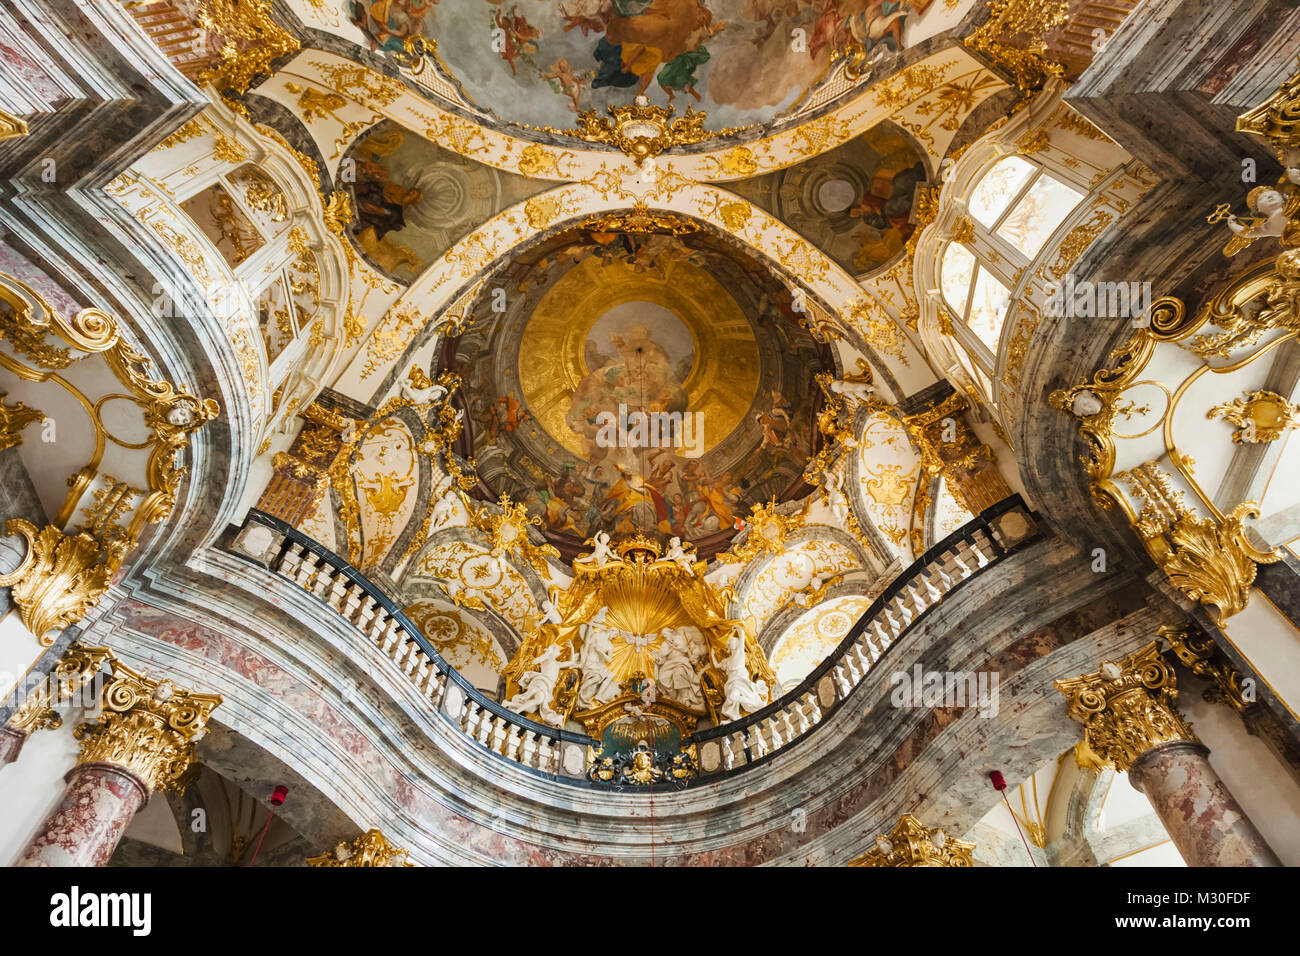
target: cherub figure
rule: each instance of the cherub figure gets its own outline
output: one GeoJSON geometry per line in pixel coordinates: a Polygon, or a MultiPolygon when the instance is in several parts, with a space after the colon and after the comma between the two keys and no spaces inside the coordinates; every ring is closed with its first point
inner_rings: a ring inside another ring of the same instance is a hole
{"type": "Polygon", "coordinates": [[[1245,222],[1230,213],[1226,218],[1227,226],[1235,234],[1223,251],[1226,256],[1234,256],[1258,239],[1282,237],[1289,222],[1287,197],[1277,188],[1269,186],[1258,186],[1248,194],[1247,205],[1254,216],[1245,222]]]}
{"type": "Polygon", "coordinates": [[[553,81],[559,92],[567,96],[569,101],[568,106],[571,111],[576,113],[580,111],[580,98],[589,77],[588,74],[575,74],[566,58],[560,58],[553,64],[549,70],[540,74],[543,79],[553,81]]]}
{"type": "Polygon", "coordinates": [[[618,560],[611,546],[609,534],[603,530],[596,533],[594,537],[584,542],[593,546],[593,552],[586,557],[586,561],[598,567],[618,560]]]}
{"type": "Polygon", "coordinates": [[[692,558],[685,550],[680,537],[675,536],[670,539],[665,556],[665,560],[676,562],[679,566],[690,575],[694,574],[692,558]]]}
{"type": "Polygon", "coordinates": [[[430,379],[423,369],[417,366],[412,366],[407,378],[400,384],[400,394],[417,406],[427,406],[438,402],[447,395],[448,391],[444,386],[430,379]]]}

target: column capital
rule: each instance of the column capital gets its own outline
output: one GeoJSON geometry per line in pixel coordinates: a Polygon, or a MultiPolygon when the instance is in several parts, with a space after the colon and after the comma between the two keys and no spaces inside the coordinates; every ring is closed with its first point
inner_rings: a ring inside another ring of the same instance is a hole
{"type": "Polygon", "coordinates": [[[101,672],[105,664],[113,659],[113,653],[109,647],[97,647],[73,643],[55,665],[53,669],[27,697],[14,713],[7,726],[26,735],[40,729],[55,729],[62,725],[62,717],[55,708],[61,703],[74,697],[101,672]]]}
{"type": "Polygon", "coordinates": [[[909,813],[904,813],[890,834],[876,836],[876,847],[846,864],[852,867],[970,867],[975,844],[949,838],[943,829],[929,829],[919,819],[909,813]]]}
{"type": "Polygon", "coordinates": [[[73,732],[81,742],[79,764],[107,763],[126,769],[138,777],[151,792],[179,788],[182,777],[193,763],[195,743],[204,736],[210,712],[223,701],[220,696],[196,693],[178,688],[172,681],[152,679],[114,660],[113,679],[104,692],[102,704],[105,712],[97,721],[79,724],[73,732]]]}
{"type": "Polygon", "coordinates": [[[351,842],[341,841],[331,850],[319,856],[306,858],[307,865],[314,867],[413,867],[408,858],[408,851],[392,845],[378,828],[373,828],[351,842]]]}
{"type": "Polygon", "coordinates": [[[1175,674],[1160,655],[1158,642],[1154,642],[1118,661],[1104,661],[1098,672],[1052,682],[1053,686],[1068,698],[1070,717],[1083,724],[1085,742],[1104,767],[1127,772],[1137,758],[1158,744],[1174,741],[1198,741],[1192,729],[1175,707],[1177,694],[1175,674]]]}

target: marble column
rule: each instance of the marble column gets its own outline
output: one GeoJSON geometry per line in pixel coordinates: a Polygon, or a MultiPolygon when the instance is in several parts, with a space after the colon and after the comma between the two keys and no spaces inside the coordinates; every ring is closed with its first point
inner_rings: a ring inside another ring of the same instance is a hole
{"type": "Polygon", "coordinates": [[[1139,756],[1129,768],[1129,778],[1133,786],[1147,796],[1184,860],[1192,866],[1281,866],[1280,862],[1207,761],[1208,748],[1195,741],[1173,741],[1157,745],[1139,756]]]}
{"type": "Polygon", "coordinates": [[[66,776],[66,794],[18,859],[16,866],[102,866],[110,859],[130,821],[155,790],[179,789],[194,759],[195,743],[204,735],[209,715],[222,698],[180,690],[171,681],[152,679],[113,660],[113,678],[103,692],[103,714],[97,721],[81,723],[74,731],[82,746],[78,763],[66,776]]]}
{"type": "Polygon", "coordinates": [[[1161,656],[1157,641],[1121,660],[1104,662],[1098,672],[1053,683],[1069,700],[1069,715],[1084,726],[1084,742],[1102,767],[1126,772],[1133,786],[1145,794],[1186,863],[1191,866],[1281,866],[1278,859],[1209,764],[1207,750],[1175,707],[1177,693],[1174,672],[1161,656]]]}

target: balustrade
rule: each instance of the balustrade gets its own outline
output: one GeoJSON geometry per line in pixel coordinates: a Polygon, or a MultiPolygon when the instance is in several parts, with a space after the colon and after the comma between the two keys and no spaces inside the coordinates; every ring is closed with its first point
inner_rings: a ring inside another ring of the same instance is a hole
{"type": "MultiPolygon", "coordinates": [[[[832,653],[793,690],[754,714],[740,720],[700,731],[684,739],[683,748],[712,749],[713,759],[704,759],[695,781],[710,779],[757,764],[796,744],[830,716],[851,695],[894,644],[935,605],[975,575],[1042,536],[1041,528],[1017,495],[992,507],[925,553],[885,589],[832,653]]],[[[605,787],[586,778],[586,748],[601,746],[594,738],[527,720],[489,699],[443,660],[428,641],[387,596],[343,560],[273,516],[252,509],[246,523],[265,525],[281,538],[276,554],[266,564],[273,572],[323,601],[389,658],[442,718],[471,740],[504,759],[549,778],[587,786],[605,787]],[[561,759],[567,748],[580,748],[582,760],[561,759]]]]}

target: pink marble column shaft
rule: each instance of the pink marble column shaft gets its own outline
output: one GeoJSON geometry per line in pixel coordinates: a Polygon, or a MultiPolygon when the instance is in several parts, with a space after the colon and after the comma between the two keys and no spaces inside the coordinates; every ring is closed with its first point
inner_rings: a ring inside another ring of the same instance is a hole
{"type": "Polygon", "coordinates": [[[149,792],[144,782],[133,773],[117,765],[100,762],[87,762],[76,765],[66,776],[67,787],[62,801],[46,820],[15,865],[39,867],[92,867],[105,865],[114,852],[121,837],[134,815],[148,800],[149,792]]]}
{"type": "Polygon", "coordinates": [[[1208,762],[1208,748],[1195,741],[1175,741],[1159,744],[1139,756],[1128,771],[1133,786],[1147,796],[1185,862],[1190,866],[1281,866],[1281,862],[1264,840],[1208,762]]]}
{"type": "Polygon", "coordinates": [[[0,768],[16,760],[27,737],[26,733],[10,727],[0,728],[0,768]]]}

